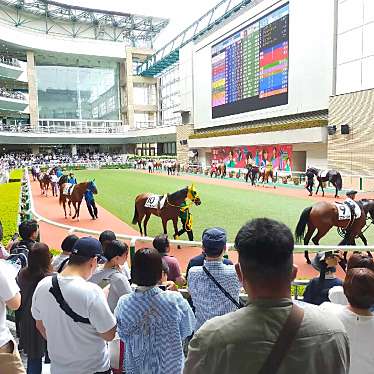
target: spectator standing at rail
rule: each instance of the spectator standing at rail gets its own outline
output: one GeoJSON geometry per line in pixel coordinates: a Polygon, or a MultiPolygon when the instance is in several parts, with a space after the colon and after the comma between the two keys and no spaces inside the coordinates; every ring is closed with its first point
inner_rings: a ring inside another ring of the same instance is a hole
{"type": "Polygon", "coordinates": [[[181,274],[179,262],[176,258],[167,254],[170,252],[170,244],[168,238],[166,234],[162,234],[155,237],[153,241],[153,247],[159,252],[163,259],[168,265],[168,280],[175,282],[178,286],[183,286],[186,282],[185,278],[181,274]]]}
{"type": "Polygon", "coordinates": [[[65,237],[61,244],[61,247],[62,253],[54,258],[52,261],[52,266],[54,271],[59,273],[62,271],[66,264],[72,252],[75,242],[79,239],[77,235],[72,234],[65,237]]]}
{"type": "Polygon", "coordinates": [[[132,291],[130,284],[127,277],[121,270],[121,268],[127,260],[129,248],[128,245],[117,240],[112,240],[104,250],[104,256],[107,260],[107,261],[102,269],[96,271],[89,280],[89,281],[99,285],[100,287],[104,289],[109,286],[108,298],[108,303],[111,310],[113,312],[118,302],[119,298],[123,295],[131,293],[132,291]]]}
{"type": "Polygon", "coordinates": [[[329,301],[328,295],[331,288],[335,286],[340,286],[344,283],[336,277],[336,267],[339,261],[339,254],[329,251],[331,252],[323,252],[317,253],[312,262],[313,267],[320,272],[320,276],[312,279],[307,286],[304,292],[303,301],[312,304],[319,305],[324,302],[329,301]]]}
{"type": "Polygon", "coordinates": [[[93,220],[98,219],[98,209],[97,209],[93,193],[91,190],[92,189],[87,189],[84,194],[84,197],[86,202],[87,208],[92,219],[93,220]]]}
{"type": "Polygon", "coordinates": [[[131,269],[133,282],[137,285],[135,292],[121,297],[115,310],[118,326],[118,335],[126,344],[124,363],[125,373],[144,373],[151,374],[166,373],[170,374],[181,373],[184,365],[183,340],[192,334],[195,323],[194,315],[188,303],[179,292],[161,290],[158,286],[162,278],[162,258],[156,249],[140,249],[135,253],[131,269]]]}
{"type": "Polygon", "coordinates": [[[32,296],[38,283],[45,277],[51,274],[52,270],[51,262],[52,256],[47,245],[43,243],[36,243],[28,255],[28,265],[20,271],[17,277],[17,282],[21,292],[22,303],[19,311],[20,321],[19,325],[20,329],[20,344],[23,348],[23,352],[27,355],[27,374],[42,374],[42,359],[46,350],[46,341],[36,328],[35,320],[32,318],[31,309],[32,296]]]}
{"type": "Polygon", "coordinates": [[[85,237],[76,241],[67,265],[63,272],[52,277],[47,277],[40,281],[33,295],[31,312],[39,331],[48,342],[48,350],[51,360],[51,373],[82,374],[94,373],[111,374],[109,354],[106,342],[114,339],[116,328],[116,321],[110,310],[103,290],[97,285],[87,281],[92,275],[97,266],[97,259],[102,253],[102,247],[99,241],[91,237],[85,237]],[[63,306],[67,304],[68,308],[63,306]]]}
{"type": "Polygon", "coordinates": [[[374,271],[367,268],[353,268],[347,271],[343,286],[345,295],[349,304],[345,306],[326,302],[321,305],[321,309],[333,314],[343,323],[348,335],[350,346],[350,374],[369,374],[373,373],[374,363],[373,347],[374,343],[374,316],[370,309],[374,304],[374,271]]]}
{"type": "MultiPolygon", "coordinates": [[[[374,271],[374,262],[372,257],[369,257],[366,253],[362,253],[353,253],[349,258],[347,264],[347,273],[350,269],[357,268],[366,268],[370,269],[374,271]]],[[[348,301],[344,293],[343,285],[339,286],[335,286],[329,289],[328,297],[331,302],[335,304],[348,305],[348,301]]],[[[374,311],[374,304],[372,309],[374,311]]]]}
{"type": "Polygon", "coordinates": [[[16,273],[13,266],[9,264],[5,260],[0,260],[0,374],[27,374],[23,366],[16,344],[8,327],[6,321],[6,306],[11,310],[17,310],[21,304],[21,297],[18,286],[15,279],[16,273]]]}
{"type": "Polygon", "coordinates": [[[291,297],[291,284],[298,270],[293,264],[293,254],[294,242],[293,235],[287,226],[273,220],[262,218],[248,222],[239,231],[235,240],[235,245],[238,251],[239,259],[236,269],[251,302],[245,307],[232,313],[207,321],[195,334],[190,343],[184,373],[203,374],[230,374],[259,373],[263,367],[268,368],[268,364],[274,364],[271,372],[279,374],[301,373],[310,374],[349,374],[349,341],[343,325],[337,318],[313,305],[306,305],[303,313],[300,308],[294,306],[291,297]],[[288,331],[289,339],[286,344],[284,338],[288,331]],[[279,355],[281,359],[278,363],[275,359],[279,355]],[[279,348],[273,351],[277,342],[279,348]],[[286,330],[283,329],[287,322],[286,330]]]}
{"type": "Polygon", "coordinates": [[[206,255],[203,266],[196,266],[190,269],[188,276],[188,289],[191,296],[195,311],[197,322],[195,332],[208,320],[216,316],[223,315],[238,309],[239,303],[239,294],[241,286],[237,275],[234,266],[224,265],[222,260],[226,247],[226,231],[220,228],[211,228],[204,231],[202,237],[203,250],[206,255]]]}

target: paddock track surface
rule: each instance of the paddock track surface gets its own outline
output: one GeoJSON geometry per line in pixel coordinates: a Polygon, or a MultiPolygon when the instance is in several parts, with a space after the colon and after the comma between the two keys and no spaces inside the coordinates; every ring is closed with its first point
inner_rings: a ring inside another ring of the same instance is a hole
{"type": "MultiPolygon", "coordinates": [[[[99,206],[99,219],[94,221],[90,218],[84,202],[82,201],[80,222],[74,221],[70,218],[66,219],[63,216],[63,208],[58,203],[58,198],[50,196],[46,197],[40,195],[39,184],[36,182],[31,182],[32,192],[36,211],[43,216],[56,222],[70,225],[74,227],[102,231],[106,229],[110,229],[116,232],[132,235],[137,235],[139,234],[135,229],[118,218],[103,207],[99,206]]],[[[230,180],[212,179],[200,176],[188,175],[183,175],[179,176],[166,176],[169,178],[188,180],[200,183],[221,185],[232,188],[246,190],[251,189],[277,195],[298,198],[305,198],[307,193],[304,189],[283,187],[277,187],[276,189],[266,186],[253,187],[235,180],[230,180]]],[[[59,249],[63,238],[67,235],[67,231],[49,224],[41,222],[41,240],[45,242],[52,248],[59,249]]],[[[200,249],[196,248],[185,248],[179,249],[173,246],[170,253],[177,258],[181,265],[183,271],[185,271],[188,261],[192,257],[200,253],[200,249]]],[[[295,262],[298,267],[298,278],[309,278],[319,275],[311,266],[306,264],[302,254],[295,254],[295,262]]],[[[328,192],[323,200],[332,201],[337,200],[328,192]]],[[[237,260],[237,256],[235,252],[230,252],[229,256],[235,263],[237,260]]],[[[313,203],[322,199],[321,196],[314,196],[309,198],[313,203]]],[[[373,198],[373,194],[364,194],[368,198],[373,198]]],[[[343,278],[343,273],[338,269],[338,275],[343,278]]],[[[145,173],[142,171],[132,171],[135,173],[145,173]]],[[[77,236],[84,236],[82,233],[77,236]]],[[[165,176],[165,174],[155,173],[165,176]]],[[[341,196],[339,200],[344,200],[341,196]]]]}

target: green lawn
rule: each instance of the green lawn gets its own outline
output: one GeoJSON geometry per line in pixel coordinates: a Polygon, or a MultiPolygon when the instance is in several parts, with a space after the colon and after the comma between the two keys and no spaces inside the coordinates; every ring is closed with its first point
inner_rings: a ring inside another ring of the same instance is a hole
{"type": "MultiPolygon", "coordinates": [[[[306,198],[295,198],[268,193],[263,191],[243,190],[223,186],[198,183],[196,187],[202,201],[202,206],[192,208],[194,233],[196,240],[200,240],[202,231],[207,227],[218,226],[225,228],[229,235],[229,240],[233,241],[238,230],[247,220],[257,217],[267,217],[276,219],[285,223],[294,231],[297,221],[302,210],[311,204],[310,200],[306,198]]],[[[127,223],[131,224],[134,211],[134,200],[137,194],[144,192],[153,192],[159,194],[176,191],[188,185],[190,181],[170,178],[165,176],[144,174],[126,170],[84,170],[75,173],[79,181],[95,178],[99,192],[96,198],[98,203],[127,223]]],[[[161,220],[153,215],[148,224],[148,235],[158,235],[162,230],[161,220]]],[[[337,244],[341,239],[333,228],[328,235],[322,240],[320,244],[337,244]]],[[[374,243],[374,229],[369,229],[365,234],[370,243],[374,243]]],[[[169,236],[173,233],[172,224],[170,220],[168,228],[169,236]]],[[[186,234],[182,239],[188,240],[186,234]]]]}

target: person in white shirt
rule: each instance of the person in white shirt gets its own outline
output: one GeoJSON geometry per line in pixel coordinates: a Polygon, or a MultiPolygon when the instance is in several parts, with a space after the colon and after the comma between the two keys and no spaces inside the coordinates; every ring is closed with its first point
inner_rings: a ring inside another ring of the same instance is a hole
{"type": "Polygon", "coordinates": [[[57,175],[54,172],[51,176],[51,187],[53,196],[59,197],[58,196],[58,183],[59,179],[57,175]]]}
{"type": "Polygon", "coordinates": [[[129,247],[126,244],[114,239],[104,250],[104,257],[108,260],[102,269],[96,271],[89,280],[89,281],[99,285],[100,287],[104,289],[109,285],[108,298],[108,303],[111,310],[113,312],[121,296],[132,292],[131,286],[127,277],[121,270],[121,268],[127,260],[129,247]]]}
{"type": "Polygon", "coordinates": [[[4,260],[0,260],[0,374],[24,374],[26,373],[11,333],[6,324],[6,307],[12,310],[17,310],[21,304],[21,297],[18,286],[15,279],[17,273],[16,272],[15,268],[4,260]]]}
{"type": "Polygon", "coordinates": [[[92,275],[97,266],[97,259],[101,256],[102,247],[99,241],[91,237],[80,238],[75,243],[68,264],[61,274],[44,278],[38,285],[33,296],[31,312],[36,322],[37,328],[47,341],[51,364],[51,374],[76,374],[111,373],[108,348],[106,342],[113,340],[116,330],[116,320],[111,312],[103,291],[99,286],[87,281],[92,275]],[[64,301],[69,306],[70,311],[62,307],[64,301]],[[58,286],[64,300],[59,297],[58,286]]]}
{"type": "Polygon", "coordinates": [[[69,235],[62,241],[61,245],[62,253],[54,258],[52,262],[52,266],[54,271],[60,273],[63,269],[67,263],[67,260],[70,256],[74,246],[75,242],[79,239],[77,235],[71,234],[73,235],[69,235]]]}
{"type": "Polygon", "coordinates": [[[374,357],[373,353],[374,337],[374,316],[370,309],[374,304],[374,271],[367,268],[353,268],[348,271],[343,284],[344,292],[349,304],[345,306],[327,302],[323,303],[320,308],[334,314],[343,323],[348,335],[350,346],[350,374],[372,374],[374,366],[374,357]]]}
{"type": "MultiPolygon", "coordinates": [[[[348,260],[347,265],[347,271],[354,268],[368,268],[374,271],[374,262],[372,257],[370,257],[365,253],[353,253],[348,260]]],[[[348,305],[348,301],[344,293],[343,286],[335,286],[330,289],[328,295],[329,300],[333,303],[343,305],[348,305]]]]}

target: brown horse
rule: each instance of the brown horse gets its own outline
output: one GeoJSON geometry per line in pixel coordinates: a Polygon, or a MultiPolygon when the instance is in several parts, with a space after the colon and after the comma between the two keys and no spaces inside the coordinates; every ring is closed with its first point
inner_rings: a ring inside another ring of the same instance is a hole
{"type": "Polygon", "coordinates": [[[51,176],[49,174],[45,173],[41,173],[39,174],[38,175],[38,180],[40,185],[41,195],[46,195],[44,196],[48,197],[48,191],[51,180],[51,176]]]}
{"type": "Polygon", "coordinates": [[[269,182],[269,177],[272,183],[274,188],[276,188],[275,183],[277,178],[274,175],[273,169],[270,169],[266,168],[262,171],[260,171],[259,178],[261,178],[261,183],[263,184],[266,182],[267,185],[269,182]]]}
{"type": "MultiPolygon", "coordinates": [[[[132,222],[134,224],[138,224],[141,235],[143,235],[142,225],[143,218],[145,217],[143,225],[144,227],[144,235],[147,236],[147,224],[152,214],[161,218],[164,232],[167,235],[167,222],[172,219],[176,237],[178,233],[178,228],[177,226],[181,204],[188,198],[197,206],[201,204],[201,201],[193,184],[190,186],[171,194],[167,194],[166,199],[162,208],[156,208],[144,207],[148,199],[156,196],[150,193],[143,193],[138,195],[135,200],[134,216],[132,222]]],[[[163,196],[159,196],[160,200],[163,196]]]]}
{"type": "MultiPolygon", "coordinates": [[[[374,200],[363,199],[357,202],[361,210],[361,216],[351,223],[350,220],[339,220],[338,208],[334,203],[326,202],[319,202],[312,206],[307,208],[302,212],[295,231],[296,242],[300,243],[303,239],[304,245],[308,245],[310,238],[315,245],[319,245],[320,239],[326,235],[333,226],[340,228],[346,229],[346,231],[343,239],[338,245],[355,245],[355,238],[360,237],[364,244],[367,245],[367,241],[362,232],[362,230],[366,224],[367,214],[370,214],[371,219],[374,220],[374,200]],[[312,238],[312,236],[316,229],[318,230],[317,234],[312,238]],[[307,232],[304,236],[306,226],[308,226],[307,232]]],[[[308,264],[311,264],[307,250],[304,254],[308,264]]]]}
{"type": "Polygon", "coordinates": [[[79,221],[80,206],[84,195],[87,190],[91,190],[93,194],[97,194],[98,192],[94,181],[88,181],[90,182],[85,182],[73,185],[72,190],[70,194],[64,194],[64,190],[66,186],[66,183],[60,183],[60,192],[59,203],[63,205],[65,216],[67,219],[66,208],[66,201],[68,202],[69,212],[69,216],[72,216],[71,209],[71,202],[75,210],[75,213],[72,219],[78,218],[76,219],[79,221]]]}

